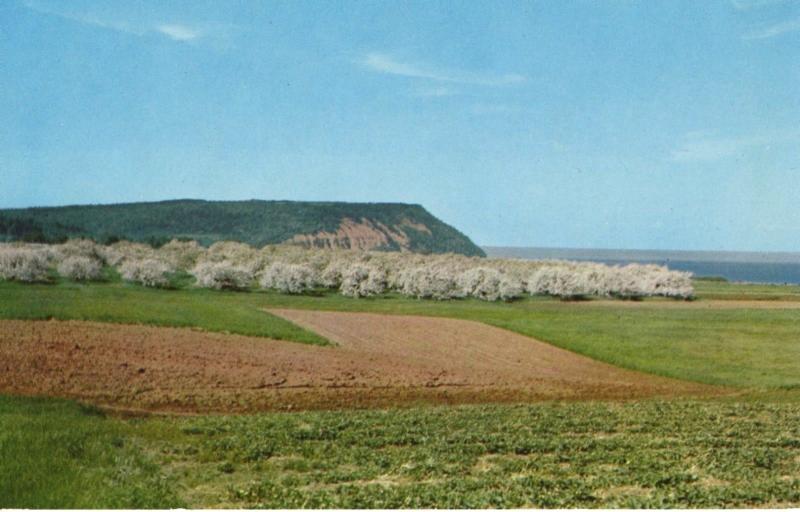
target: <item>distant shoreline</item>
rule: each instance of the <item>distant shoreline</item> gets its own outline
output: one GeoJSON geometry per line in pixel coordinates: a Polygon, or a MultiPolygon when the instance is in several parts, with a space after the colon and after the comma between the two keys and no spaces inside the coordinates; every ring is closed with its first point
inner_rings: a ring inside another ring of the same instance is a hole
{"type": "Polygon", "coordinates": [[[592,261],[609,264],[650,263],[665,265],[671,269],[691,272],[697,277],[722,277],[730,281],[738,282],[780,284],[800,284],[800,253],[782,252],[685,251],[629,250],[516,247],[504,247],[482,246],[489,258],[549,259],[592,261]]]}
{"type": "Polygon", "coordinates": [[[800,264],[800,252],[784,252],[724,251],[699,251],[663,250],[607,249],[549,248],[537,247],[481,246],[489,257],[515,257],[527,259],[539,259],[548,258],[561,259],[594,260],[598,258],[606,260],[644,261],[654,260],[695,261],[751,263],[789,263],[800,264]]]}

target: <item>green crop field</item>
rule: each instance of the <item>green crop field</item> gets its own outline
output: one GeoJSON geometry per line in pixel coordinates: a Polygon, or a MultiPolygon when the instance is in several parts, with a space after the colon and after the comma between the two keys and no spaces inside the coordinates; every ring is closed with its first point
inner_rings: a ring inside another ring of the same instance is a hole
{"type": "Polygon", "coordinates": [[[218,292],[194,289],[150,290],[113,281],[107,283],[34,285],[0,282],[0,318],[72,319],[182,326],[321,344],[326,340],[262,311],[268,307],[287,307],[443,316],[475,320],[517,331],[616,365],[688,380],[724,385],[740,391],[736,395],[710,399],[615,402],[580,402],[279,413],[236,416],[162,417],[127,418],[104,414],[93,408],[57,399],[0,397],[0,507],[160,507],[185,506],[298,507],[703,507],[800,505],[800,310],[774,302],[798,300],[797,287],[739,285],[711,282],[698,283],[699,300],[687,303],[655,299],[638,303],[597,301],[571,302],[534,298],[508,304],[473,301],[422,301],[393,296],[370,299],[350,299],[336,295],[289,296],[263,292],[218,292]],[[745,301],[741,307],[703,307],[720,298],[770,302],[772,307],[763,309],[745,301]]]}
{"type": "Polygon", "coordinates": [[[800,505],[800,407],[796,400],[778,401],[769,396],[744,400],[551,403],[524,405],[436,407],[367,411],[337,411],[181,418],[123,419],[108,417],[63,401],[8,398],[0,400],[0,507],[117,507],[222,506],[287,508],[306,507],[700,507],[800,505]]]}

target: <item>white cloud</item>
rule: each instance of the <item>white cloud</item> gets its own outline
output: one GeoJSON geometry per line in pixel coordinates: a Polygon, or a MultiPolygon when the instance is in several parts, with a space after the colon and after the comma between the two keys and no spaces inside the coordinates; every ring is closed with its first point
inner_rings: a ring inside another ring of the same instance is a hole
{"type": "Polygon", "coordinates": [[[376,72],[393,75],[425,79],[435,81],[487,86],[500,86],[518,84],[527,81],[524,76],[517,74],[510,74],[496,75],[484,73],[477,73],[466,71],[439,69],[424,65],[399,61],[386,54],[374,52],[366,55],[359,63],[376,72]]]}
{"type": "Polygon", "coordinates": [[[175,24],[163,24],[156,27],[157,31],[177,41],[189,41],[200,37],[201,33],[197,30],[183,25],[175,24]]]}
{"type": "Polygon", "coordinates": [[[789,32],[800,31],[800,19],[794,19],[768,26],[744,35],[743,38],[747,40],[757,40],[775,37],[789,32]]]}
{"type": "Polygon", "coordinates": [[[672,152],[672,160],[679,162],[693,162],[714,161],[727,158],[733,156],[740,148],[750,146],[744,141],[733,139],[709,139],[707,140],[701,140],[684,142],[680,147],[672,152]]]}
{"type": "Polygon", "coordinates": [[[26,0],[23,5],[29,9],[39,14],[57,17],[78,23],[116,31],[134,35],[143,35],[145,31],[139,30],[124,22],[118,20],[102,19],[89,13],[82,13],[67,11],[56,10],[32,0],[26,0]]]}
{"type": "Polygon", "coordinates": [[[478,115],[506,114],[510,113],[517,112],[517,109],[507,104],[489,103],[479,103],[471,106],[470,110],[473,114],[478,115]]]}
{"type": "Polygon", "coordinates": [[[33,0],[25,0],[24,5],[29,9],[40,14],[54,16],[81,24],[88,25],[136,36],[142,36],[155,33],[169,38],[175,41],[186,42],[199,38],[202,34],[198,29],[182,24],[158,24],[132,23],[125,21],[102,18],[90,13],[86,13],[57,9],[33,0]]]}
{"type": "Polygon", "coordinates": [[[676,162],[684,163],[691,162],[709,162],[727,159],[757,149],[769,149],[774,145],[793,143],[800,140],[800,131],[794,130],[780,131],[737,137],[714,137],[706,132],[689,132],[680,146],[671,153],[671,159],[676,162]]]}
{"type": "Polygon", "coordinates": [[[737,10],[743,11],[763,8],[766,7],[777,4],[786,3],[788,0],[732,0],[733,7],[737,10]]]}
{"type": "Polygon", "coordinates": [[[416,91],[414,95],[418,97],[431,97],[431,98],[452,96],[458,93],[450,88],[442,86],[437,87],[423,88],[416,91]]]}

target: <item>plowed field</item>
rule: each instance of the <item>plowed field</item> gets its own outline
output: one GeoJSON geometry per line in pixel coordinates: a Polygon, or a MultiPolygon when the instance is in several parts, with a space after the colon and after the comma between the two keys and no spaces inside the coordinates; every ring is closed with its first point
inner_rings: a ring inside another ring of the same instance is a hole
{"type": "Polygon", "coordinates": [[[322,347],[266,339],[182,329],[72,321],[0,321],[0,393],[69,397],[122,409],[203,413],[385,406],[420,402],[455,403],[560,399],[621,398],[718,393],[716,388],[656,377],[613,367],[511,332],[470,321],[423,317],[288,310],[270,311],[335,341],[336,347],[322,347]]]}

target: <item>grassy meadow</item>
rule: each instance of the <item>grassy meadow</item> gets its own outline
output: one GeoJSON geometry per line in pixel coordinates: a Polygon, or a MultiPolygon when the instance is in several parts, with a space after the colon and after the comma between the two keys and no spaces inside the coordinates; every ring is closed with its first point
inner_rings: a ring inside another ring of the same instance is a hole
{"type": "Polygon", "coordinates": [[[763,300],[786,301],[800,301],[800,285],[779,285],[748,283],[730,283],[723,281],[712,281],[699,279],[694,281],[694,286],[697,293],[701,298],[723,300],[763,300]]]}
{"type": "Polygon", "coordinates": [[[0,508],[167,508],[181,506],[183,502],[175,491],[174,483],[166,478],[159,463],[145,453],[140,434],[127,422],[108,418],[95,408],[57,399],[9,397],[0,396],[0,508]]]}
{"type": "Polygon", "coordinates": [[[757,308],[747,302],[736,308],[699,307],[716,300],[800,301],[798,287],[697,282],[698,300],[691,302],[650,299],[635,303],[601,301],[567,302],[535,297],[507,304],[471,300],[435,302],[393,296],[354,300],[336,295],[290,296],[264,292],[220,292],[196,289],[152,290],[111,280],[106,283],[33,285],[0,282],[0,318],[73,319],[179,326],[321,344],[326,340],[263,311],[266,307],[288,307],[444,316],[478,321],[510,329],[619,366],[738,389],[740,395],[704,400],[551,403],[285,413],[232,416],[126,418],[102,414],[97,409],[57,399],[0,397],[0,507],[160,507],[181,506],[304,507],[597,507],[699,507],[800,505],[800,308],[757,308]]]}

